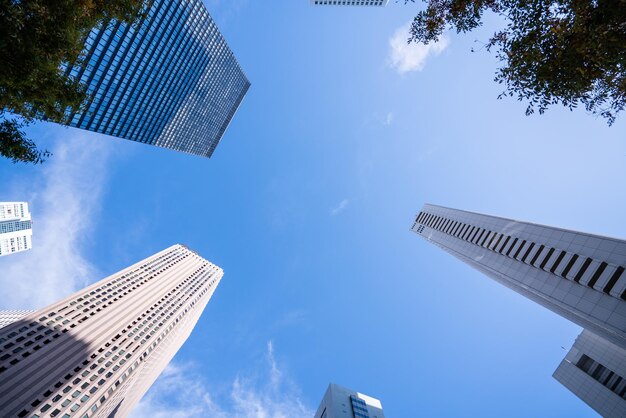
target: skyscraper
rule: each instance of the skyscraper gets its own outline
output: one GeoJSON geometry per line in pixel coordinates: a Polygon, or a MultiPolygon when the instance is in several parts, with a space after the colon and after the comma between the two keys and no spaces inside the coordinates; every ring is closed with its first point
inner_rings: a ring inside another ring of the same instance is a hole
{"type": "Polygon", "coordinates": [[[32,225],[31,216],[27,202],[0,202],[0,256],[6,255],[27,250],[32,248],[32,225]]]}
{"type": "Polygon", "coordinates": [[[604,417],[624,417],[626,413],[626,350],[603,339],[584,329],[570,350],[553,375],[557,380],[604,417]]]}
{"type": "Polygon", "coordinates": [[[620,383],[613,389],[616,377],[625,378],[626,322],[626,241],[617,239],[448,208],[427,204],[416,217],[411,230],[466,263],[506,286],[579,325],[585,329],[554,376],[598,412],[607,410],[600,408],[598,401],[608,397],[620,406],[619,411],[626,411],[626,403],[620,383]],[[605,376],[598,364],[611,369],[605,376]],[[604,382],[610,372],[614,373],[604,382]],[[602,380],[596,379],[599,372],[602,380]],[[615,359],[621,357],[621,363],[615,359]]]}
{"type": "Polygon", "coordinates": [[[371,397],[331,383],[328,388],[313,418],[384,418],[381,402],[377,399],[371,397]]]}
{"type": "Polygon", "coordinates": [[[310,0],[311,5],[339,5],[362,6],[386,6],[389,0],[310,0]]]}
{"type": "Polygon", "coordinates": [[[17,321],[26,316],[34,312],[30,310],[2,310],[0,313],[0,329],[12,323],[17,321]]]}
{"type": "Polygon", "coordinates": [[[86,38],[82,63],[65,67],[66,74],[86,85],[90,98],[83,111],[70,115],[70,125],[100,133],[203,156],[210,157],[222,137],[250,84],[201,0],[155,0],[150,3],[146,17],[133,26],[111,20],[92,30],[86,38]]]}
{"type": "Polygon", "coordinates": [[[223,275],[223,271],[184,246],[174,245],[45,308],[32,313],[0,330],[0,417],[53,417],[66,418],[125,417],[151,385],[188,337],[223,275]]]}

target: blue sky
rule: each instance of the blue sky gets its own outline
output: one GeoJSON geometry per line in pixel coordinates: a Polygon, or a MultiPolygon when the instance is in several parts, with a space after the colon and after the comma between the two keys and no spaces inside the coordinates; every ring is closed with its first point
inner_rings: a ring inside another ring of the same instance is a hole
{"type": "Polygon", "coordinates": [[[619,118],[613,128],[581,110],[550,109],[545,115],[524,116],[524,103],[496,99],[501,87],[493,82],[497,59],[486,51],[470,52],[494,32],[496,20],[489,17],[484,28],[463,37],[450,32],[440,46],[404,48],[402,31],[421,5],[390,4],[385,8],[313,8],[305,1],[212,0],[205,2],[253,85],[211,160],[50,124],[38,124],[28,132],[55,155],[37,168],[0,161],[0,200],[29,200],[34,220],[34,250],[0,259],[0,285],[11,298],[4,298],[1,308],[38,308],[177,242],[184,243],[225,270],[224,277],[188,342],[136,411],[134,417],[303,417],[314,412],[328,383],[332,381],[381,399],[388,417],[446,416],[451,417],[594,417],[594,412],[550,377],[581,329],[487,278],[408,231],[414,215],[427,202],[621,238],[626,237],[624,181],[626,177],[626,128],[619,118]]]}

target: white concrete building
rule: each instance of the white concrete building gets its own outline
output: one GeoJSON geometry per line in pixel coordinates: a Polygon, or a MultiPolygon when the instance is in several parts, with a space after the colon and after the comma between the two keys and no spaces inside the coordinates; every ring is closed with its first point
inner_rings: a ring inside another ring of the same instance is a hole
{"type": "Polygon", "coordinates": [[[591,370],[592,374],[599,369],[594,362],[610,365],[614,374],[623,373],[626,367],[626,303],[626,241],[618,239],[448,208],[427,204],[416,217],[412,226],[412,231],[500,283],[579,325],[585,329],[555,375],[560,381],[597,411],[607,416],[622,416],[626,408],[626,389],[616,385],[617,393],[611,388],[615,381],[609,379],[610,387],[599,383],[589,384],[594,378],[585,377],[579,374],[591,370]],[[579,347],[590,348],[592,340],[603,349],[588,355],[592,362],[579,361],[581,357],[579,347]],[[607,353],[607,347],[615,347],[623,353],[605,357],[597,353],[607,353]],[[620,407],[601,406],[605,399],[613,399],[620,407]],[[573,379],[574,368],[580,378],[573,379]],[[621,356],[621,363],[611,360],[621,356]],[[609,412],[618,410],[622,413],[617,415],[609,412]],[[603,391],[603,396],[596,394],[603,391]]]}
{"type": "Polygon", "coordinates": [[[310,0],[310,5],[321,6],[386,6],[390,0],[310,0]]]}
{"type": "Polygon", "coordinates": [[[626,350],[623,349],[588,331],[584,330],[579,336],[571,349],[554,373],[553,377],[601,415],[605,417],[626,417],[626,350]]]}
{"type": "Polygon", "coordinates": [[[313,418],[384,418],[384,415],[381,402],[377,399],[371,397],[331,383],[328,388],[313,418]]]}
{"type": "Polygon", "coordinates": [[[84,289],[60,301],[26,316],[0,330],[0,417],[57,418],[125,418],[159,375],[188,337],[221,279],[224,271],[183,246],[174,245],[84,289]]]}
{"type": "Polygon", "coordinates": [[[27,202],[0,202],[0,256],[11,254],[27,250],[32,248],[32,225],[31,216],[27,202]]]}

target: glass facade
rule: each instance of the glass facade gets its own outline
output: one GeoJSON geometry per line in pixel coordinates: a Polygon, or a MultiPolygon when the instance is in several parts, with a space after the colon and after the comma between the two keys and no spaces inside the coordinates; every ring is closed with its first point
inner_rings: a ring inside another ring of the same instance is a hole
{"type": "Polygon", "coordinates": [[[141,21],[133,25],[122,24],[116,21],[109,21],[92,30],[86,38],[82,62],[65,67],[66,74],[77,79],[87,87],[89,98],[83,110],[70,115],[70,126],[207,157],[211,156],[248,89],[250,84],[211,17],[200,0],[154,0],[141,21]]]}

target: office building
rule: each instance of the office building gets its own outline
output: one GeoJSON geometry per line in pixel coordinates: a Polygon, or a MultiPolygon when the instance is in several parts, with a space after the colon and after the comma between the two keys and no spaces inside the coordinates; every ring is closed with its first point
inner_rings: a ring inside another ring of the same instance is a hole
{"type": "Polygon", "coordinates": [[[601,415],[605,417],[624,417],[626,413],[626,350],[615,345],[599,337],[585,329],[579,336],[570,350],[552,376],[601,415]]]}
{"type": "Polygon", "coordinates": [[[32,221],[27,202],[0,202],[0,256],[11,254],[27,250],[32,248],[32,221]]]}
{"type": "Polygon", "coordinates": [[[317,5],[324,6],[328,5],[335,6],[335,5],[342,6],[386,6],[389,0],[310,0],[310,5],[317,5]]]}
{"type": "Polygon", "coordinates": [[[81,63],[64,67],[65,73],[86,86],[89,98],[84,109],[69,116],[69,125],[113,136],[202,156],[210,157],[218,144],[250,85],[233,54],[201,0],[154,0],[147,9],[145,18],[133,26],[110,21],[92,30],[86,38],[83,54],[85,58],[81,63]]]}
{"type": "Polygon", "coordinates": [[[626,401],[621,383],[626,365],[626,277],[624,271],[626,264],[626,241],[618,239],[426,204],[416,217],[411,230],[466,263],[502,284],[579,325],[585,329],[555,374],[556,378],[597,411],[606,416],[624,416],[626,401]]]}
{"type": "Polygon", "coordinates": [[[381,402],[377,399],[371,397],[331,383],[328,388],[313,418],[384,418],[381,402]]]}
{"type": "Polygon", "coordinates": [[[174,245],[45,308],[28,315],[0,330],[0,417],[115,418],[125,417],[148,389],[188,337],[222,277],[222,270],[181,245],[174,245]]]}
{"type": "Polygon", "coordinates": [[[8,325],[21,319],[29,314],[35,312],[28,310],[2,310],[0,313],[0,329],[8,325]]]}

